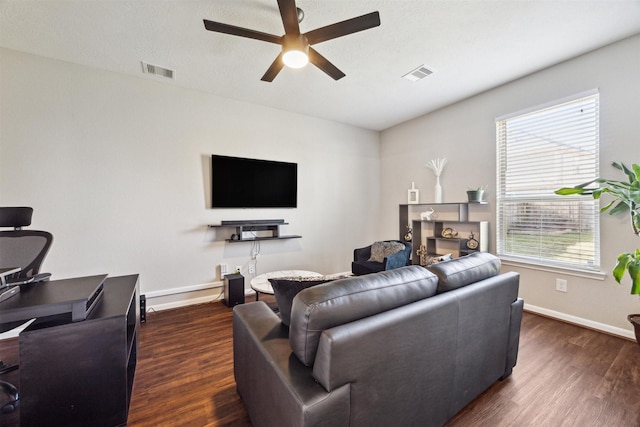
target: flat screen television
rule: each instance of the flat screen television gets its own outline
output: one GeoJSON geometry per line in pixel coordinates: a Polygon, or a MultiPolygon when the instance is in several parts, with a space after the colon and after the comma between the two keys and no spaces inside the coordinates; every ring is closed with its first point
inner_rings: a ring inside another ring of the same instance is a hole
{"type": "Polygon", "coordinates": [[[211,192],[212,208],[297,208],[297,164],[285,162],[233,157],[217,155],[211,155],[212,174],[211,192]]]}

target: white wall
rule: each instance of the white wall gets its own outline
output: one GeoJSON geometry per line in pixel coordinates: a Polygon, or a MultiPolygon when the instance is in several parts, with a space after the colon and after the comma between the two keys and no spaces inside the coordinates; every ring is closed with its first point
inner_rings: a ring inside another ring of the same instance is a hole
{"type": "Polygon", "coordinates": [[[34,206],[33,228],[49,230],[54,234],[54,243],[43,267],[57,278],[104,273],[115,275],[140,273],[142,292],[157,294],[177,288],[192,288],[218,280],[217,265],[224,262],[231,267],[249,262],[250,243],[227,244],[221,239],[228,238],[233,230],[215,232],[205,226],[223,220],[284,218],[290,225],[282,227],[283,234],[301,234],[303,239],[262,242],[257,273],[280,269],[302,268],[327,273],[349,270],[353,248],[372,242],[377,232],[379,200],[379,133],[359,128],[234,101],[146,79],[117,74],[3,49],[0,53],[2,71],[0,93],[0,204],[34,206]],[[218,154],[297,162],[299,171],[298,209],[210,210],[210,154],[218,154]]]}
{"type": "MultiPolygon", "coordinates": [[[[601,176],[621,178],[609,164],[613,161],[622,161],[628,164],[639,163],[640,107],[640,36],[636,36],[550,68],[384,131],[381,135],[381,199],[387,201],[381,212],[381,221],[389,232],[397,229],[397,204],[406,203],[407,191],[413,180],[421,191],[421,198],[426,202],[433,201],[434,174],[423,165],[435,157],[445,157],[449,160],[442,177],[445,201],[464,201],[467,186],[489,185],[489,206],[472,206],[470,215],[473,220],[487,219],[491,220],[491,233],[495,233],[495,178],[496,162],[495,117],[596,88],[600,90],[600,142],[601,176]]],[[[626,319],[627,314],[640,312],[640,300],[629,295],[630,285],[628,278],[621,287],[609,275],[617,254],[640,247],[640,240],[632,234],[628,218],[603,215],[601,219],[602,270],[608,274],[604,281],[510,266],[503,269],[521,272],[520,294],[531,309],[631,337],[631,328],[626,319]],[[568,279],[568,292],[564,294],[555,290],[556,277],[568,279]]],[[[492,234],[492,251],[495,251],[495,235],[492,234]]],[[[430,84],[428,78],[416,84],[430,84]]]]}

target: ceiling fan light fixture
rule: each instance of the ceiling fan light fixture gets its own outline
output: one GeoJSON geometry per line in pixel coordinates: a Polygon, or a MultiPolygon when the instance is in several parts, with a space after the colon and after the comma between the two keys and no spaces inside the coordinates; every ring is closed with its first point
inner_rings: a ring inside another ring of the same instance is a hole
{"type": "Polygon", "coordinates": [[[255,30],[205,19],[203,21],[206,30],[220,33],[263,41],[281,46],[281,50],[260,80],[271,83],[284,67],[301,68],[310,63],[335,80],[345,77],[344,73],[314,49],[309,46],[380,26],[380,15],[377,11],[315,29],[301,34],[299,24],[304,18],[304,12],[296,6],[296,0],[277,0],[279,10],[285,34],[281,37],[255,30]]]}
{"type": "Polygon", "coordinates": [[[297,50],[291,50],[284,53],[283,57],[283,61],[286,66],[290,68],[302,68],[308,64],[308,56],[304,52],[297,50]]]}
{"type": "Polygon", "coordinates": [[[282,60],[287,67],[294,68],[301,68],[307,65],[309,61],[308,56],[309,44],[306,37],[300,34],[295,35],[285,35],[283,42],[283,53],[282,60]]]}

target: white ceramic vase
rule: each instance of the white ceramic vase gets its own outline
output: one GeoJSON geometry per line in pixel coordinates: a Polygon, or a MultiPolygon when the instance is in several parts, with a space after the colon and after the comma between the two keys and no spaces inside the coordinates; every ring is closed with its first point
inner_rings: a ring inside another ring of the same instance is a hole
{"type": "Polygon", "coordinates": [[[440,184],[440,180],[439,176],[435,177],[437,178],[436,183],[434,189],[434,203],[442,203],[442,187],[440,184]]]}

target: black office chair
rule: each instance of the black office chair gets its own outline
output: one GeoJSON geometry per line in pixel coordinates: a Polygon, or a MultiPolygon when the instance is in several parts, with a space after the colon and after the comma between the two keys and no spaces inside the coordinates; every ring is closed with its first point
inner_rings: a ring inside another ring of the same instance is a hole
{"type": "MultiPolygon", "coordinates": [[[[17,285],[47,281],[52,274],[39,272],[42,263],[52,243],[53,237],[48,231],[22,230],[22,227],[30,225],[33,212],[31,207],[0,207],[0,227],[9,227],[14,229],[0,231],[0,269],[12,269],[19,268],[19,271],[2,278],[2,284],[7,286],[0,286],[0,292],[7,289],[19,289],[17,285]]],[[[0,390],[9,397],[8,402],[0,403],[0,415],[13,412],[19,405],[19,393],[17,388],[11,383],[4,381],[0,381],[0,390]]],[[[7,365],[0,360],[0,375],[18,368],[18,365],[7,365]]],[[[12,323],[1,327],[0,332],[12,328],[12,323]]]]}
{"type": "Polygon", "coordinates": [[[52,234],[46,231],[28,230],[22,230],[22,227],[30,225],[33,212],[33,207],[0,207],[0,227],[10,227],[14,229],[0,231],[0,269],[13,268],[20,268],[20,271],[5,277],[6,285],[17,285],[48,281],[52,273],[39,273],[42,263],[50,248],[53,238],[52,234]]]}

